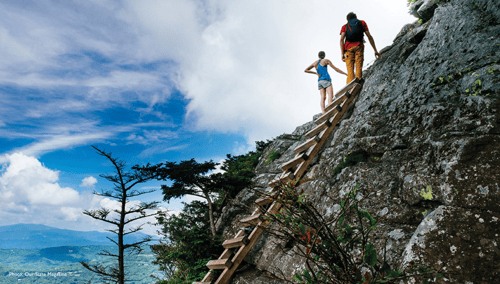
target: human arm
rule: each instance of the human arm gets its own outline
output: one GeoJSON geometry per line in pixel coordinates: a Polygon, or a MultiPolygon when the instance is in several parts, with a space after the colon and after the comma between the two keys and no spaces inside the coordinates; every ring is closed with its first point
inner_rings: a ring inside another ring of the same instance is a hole
{"type": "Polygon", "coordinates": [[[378,59],[380,56],[379,52],[378,52],[376,47],[375,44],[374,40],[369,31],[365,31],[365,33],[367,36],[371,45],[373,48],[375,52],[375,57],[378,59]]]}
{"type": "Polygon", "coordinates": [[[328,61],[328,65],[337,72],[341,74],[343,74],[347,76],[349,75],[340,69],[334,66],[332,62],[329,59],[328,61]]]}
{"type": "Polygon", "coordinates": [[[317,75],[317,76],[321,76],[316,72],[310,70],[313,68],[316,68],[318,63],[316,60],[315,62],[314,62],[304,70],[304,72],[317,75]]]}
{"type": "Polygon", "coordinates": [[[345,32],[343,32],[342,34],[341,32],[340,44],[341,54],[341,58],[344,63],[345,61],[345,32]]]}

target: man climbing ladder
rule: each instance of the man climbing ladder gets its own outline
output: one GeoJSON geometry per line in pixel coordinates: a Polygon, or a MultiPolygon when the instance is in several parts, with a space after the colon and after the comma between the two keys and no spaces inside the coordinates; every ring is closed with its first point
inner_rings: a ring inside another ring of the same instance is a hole
{"type": "Polygon", "coordinates": [[[362,80],[362,69],[364,57],[364,34],[366,34],[370,43],[374,50],[376,59],[380,58],[380,55],[377,50],[374,40],[369,31],[366,22],[358,20],[356,14],[351,11],[347,16],[348,23],[341,28],[341,33],[340,45],[342,57],[342,61],[346,62],[348,74],[347,83],[351,82],[355,77],[362,80]],[[354,74],[354,69],[356,69],[356,77],[354,74]]]}

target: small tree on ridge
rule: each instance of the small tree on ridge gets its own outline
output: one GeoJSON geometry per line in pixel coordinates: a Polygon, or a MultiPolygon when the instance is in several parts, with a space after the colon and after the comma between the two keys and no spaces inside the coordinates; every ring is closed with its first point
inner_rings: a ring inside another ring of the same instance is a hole
{"type": "Polygon", "coordinates": [[[116,229],[107,230],[117,235],[117,240],[107,237],[110,241],[117,245],[118,249],[118,255],[105,250],[98,255],[113,257],[117,259],[117,265],[111,266],[104,266],[100,264],[91,264],[87,262],[80,262],[85,268],[97,274],[106,282],[123,284],[126,280],[126,275],[124,263],[124,255],[126,250],[141,252],[142,250],[141,245],[151,240],[150,236],[142,240],[127,244],[124,243],[124,236],[141,231],[144,223],[135,227],[129,227],[132,222],[160,214],[158,211],[153,212],[147,211],[157,209],[158,202],[143,202],[138,205],[131,206],[127,206],[131,198],[155,191],[153,190],[139,191],[132,188],[139,184],[155,178],[152,173],[145,173],[137,169],[137,166],[132,168],[132,171],[125,171],[125,162],[113,158],[111,154],[92,146],[100,155],[108,159],[113,165],[115,169],[113,174],[99,175],[103,178],[113,183],[115,187],[111,190],[98,192],[94,192],[95,195],[106,197],[118,201],[120,205],[120,209],[115,209],[103,208],[95,210],[86,210],[82,213],[93,218],[116,226],[116,229]],[[112,212],[117,213],[119,217],[109,216],[112,212]]]}
{"type": "Polygon", "coordinates": [[[174,162],[168,162],[162,163],[152,166],[145,166],[140,169],[145,173],[149,173],[155,176],[159,180],[169,180],[173,181],[172,185],[161,185],[164,196],[164,201],[168,202],[173,198],[180,198],[186,195],[190,195],[203,198],[207,201],[209,209],[209,219],[212,236],[216,235],[214,216],[214,210],[213,201],[211,195],[219,192],[222,177],[221,173],[208,175],[206,174],[215,169],[217,164],[211,161],[199,163],[194,159],[182,161],[178,163],[174,162]]]}

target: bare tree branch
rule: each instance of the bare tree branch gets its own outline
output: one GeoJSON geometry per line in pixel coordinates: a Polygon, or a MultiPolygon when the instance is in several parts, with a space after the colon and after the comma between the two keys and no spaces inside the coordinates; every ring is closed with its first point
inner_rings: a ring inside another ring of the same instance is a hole
{"type": "Polygon", "coordinates": [[[100,276],[102,280],[112,283],[124,284],[126,281],[126,267],[124,263],[125,251],[130,249],[130,253],[137,251],[142,251],[141,245],[151,240],[151,236],[140,241],[129,244],[124,244],[124,236],[135,233],[142,230],[143,223],[133,228],[126,229],[126,225],[141,219],[154,216],[163,213],[159,210],[155,212],[148,213],[147,210],[157,209],[158,202],[144,202],[127,210],[126,208],[131,199],[129,198],[153,192],[154,190],[141,191],[132,189],[135,185],[151,180],[155,175],[151,173],[144,173],[134,168],[132,172],[125,171],[126,163],[112,157],[111,154],[92,146],[96,150],[98,154],[108,159],[114,165],[114,173],[99,175],[103,178],[113,183],[114,185],[112,190],[103,190],[99,193],[94,191],[94,195],[110,198],[116,200],[120,203],[120,208],[111,209],[109,208],[103,208],[96,210],[85,210],[83,213],[93,218],[116,226],[116,229],[108,229],[109,232],[116,234],[117,238],[105,237],[118,247],[118,253],[115,254],[105,250],[98,254],[104,256],[113,257],[117,259],[116,265],[110,266],[106,266],[99,264],[94,265],[87,262],[80,262],[84,267],[100,276]],[[139,214],[139,216],[135,216],[127,220],[127,216],[132,214],[139,214]],[[113,218],[116,212],[119,216],[114,219],[109,216],[113,211],[113,218]]]}

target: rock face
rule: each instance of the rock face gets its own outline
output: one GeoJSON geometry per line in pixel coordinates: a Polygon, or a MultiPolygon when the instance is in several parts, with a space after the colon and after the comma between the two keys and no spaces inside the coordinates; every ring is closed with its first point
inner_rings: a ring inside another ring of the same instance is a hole
{"type": "MultiPolygon", "coordinates": [[[[331,135],[330,140],[311,165],[307,174],[312,180],[299,186],[326,216],[334,214],[339,207],[340,199],[359,182],[361,193],[367,198],[360,205],[373,215],[380,217],[373,241],[379,250],[387,249],[387,259],[401,268],[412,262],[429,267],[441,267],[447,274],[438,283],[498,283],[500,276],[500,42],[500,3],[496,0],[418,0],[410,9],[423,20],[404,26],[390,47],[383,48],[381,57],[365,73],[366,81],[352,112],[346,116],[331,135]],[[346,156],[363,153],[368,160],[346,168],[334,176],[333,170],[346,156]]],[[[280,165],[292,158],[294,148],[306,140],[300,136],[315,125],[311,122],[299,127],[293,133],[275,141],[269,146],[258,165],[253,187],[242,190],[237,199],[240,205],[227,206],[219,223],[228,239],[238,230],[238,221],[251,213],[249,208],[261,192],[267,190],[267,183],[281,173],[280,165]],[[265,165],[269,151],[279,151],[283,156],[265,165]]],[[[295,247],[272,236],[264,234],[246,258],[246,262],[234,276],[232,283],[280,283],[268,275],[279,275],[288,280],[305,265],[294,253],[295,247]]]]}

